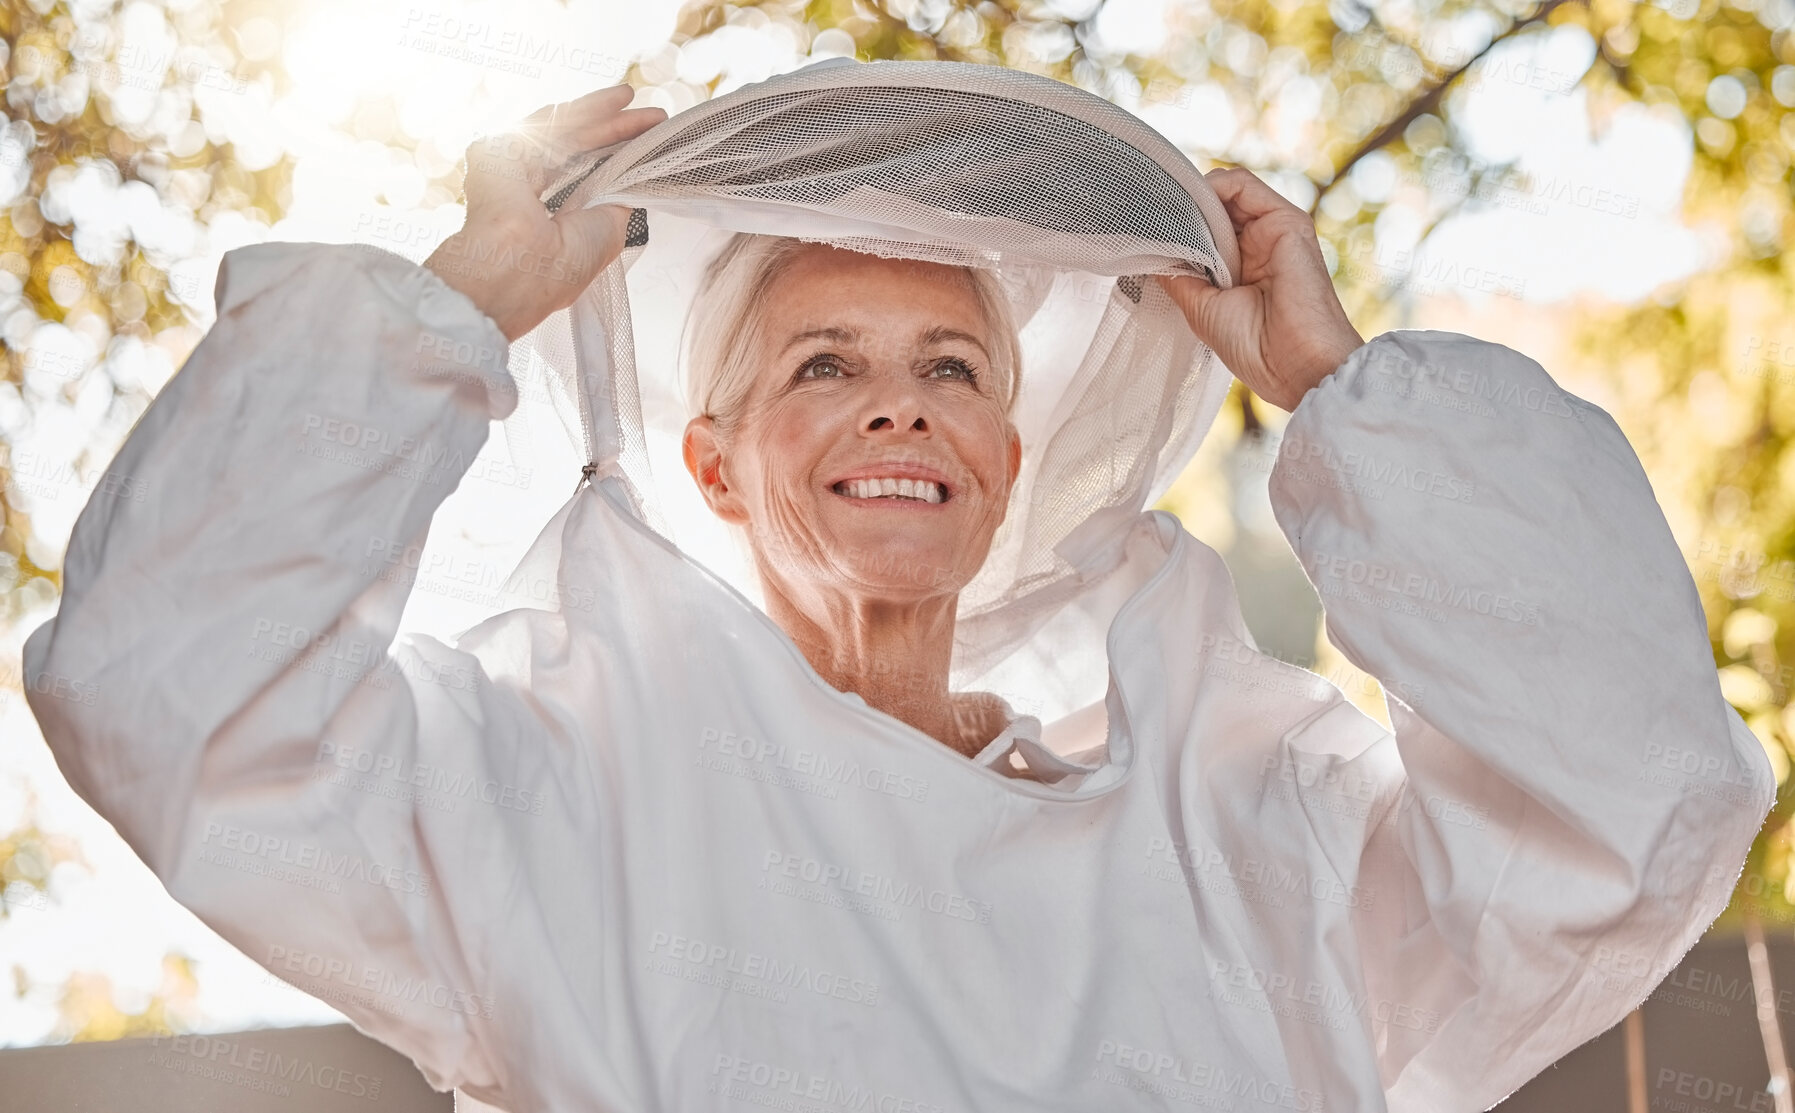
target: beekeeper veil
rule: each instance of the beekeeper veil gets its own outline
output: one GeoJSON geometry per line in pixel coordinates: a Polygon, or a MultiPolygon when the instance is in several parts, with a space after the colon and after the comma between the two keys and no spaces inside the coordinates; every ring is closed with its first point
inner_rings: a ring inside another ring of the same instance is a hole
{"type": "Polygon", "coordinates": [[[543,199],[554,209],[612,204],[637,209],[631,244],[576,301],[512,344],[509,367],[520,382],[546,382],[585,467],[565,477],[575,491],[513,576],[576,584],[593,571],[562,566],[562,552],[591,551],[568,537],[577,500],[606,495],[757,606],[762,603],[759,579],[726,525],[709,510],[681,457],[687,422],[685,324],[708,265],[738,231],[798,238],[880,256],[989,269],[1008,296],[1023,350],[1013,419],[1022,439],[1022,466],[987,561],[959,597],[950,689],[994,691],[1046,723],[1103,699],[1108,685],[1106,635],[1123,598],[1116,588],[1141,511],[1174,482],[1214,419],[1232,378],[1148,274],[1196,274],[1226,289],[1238,272],[1238,249],[1223,206],[1190,161],[1142,121],[1104,99],[1044,76],[969,63],[830,60],[771,78],[686,109],[551,184],[543,199]]]}

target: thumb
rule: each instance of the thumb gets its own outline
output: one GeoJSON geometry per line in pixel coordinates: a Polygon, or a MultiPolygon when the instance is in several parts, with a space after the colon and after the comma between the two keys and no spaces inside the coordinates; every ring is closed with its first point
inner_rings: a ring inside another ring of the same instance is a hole
{"type": "Polygon", "coordinates": [[[1183,314],[1197,338],[1208,346],[1213,347],[1211,323],[1214,311],[1211,302],[1223,292],[1201,278],[1187,275],[1154,275],[1156,280],[1183,314]]]}
{"type": "Polygon", "coordinates": [[[564,262],[571,270],[594,277],[621,254],[631,219],[631,209],[621,205],[601,205],[595,207],[571,211],[564,210],[555,214],[554,220],[562,229],[561,243],[575,256],[564,262]]]}

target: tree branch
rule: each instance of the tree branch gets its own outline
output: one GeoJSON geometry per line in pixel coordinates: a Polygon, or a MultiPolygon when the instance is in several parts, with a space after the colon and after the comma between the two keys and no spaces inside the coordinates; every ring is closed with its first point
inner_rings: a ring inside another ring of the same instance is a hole
{"type": "Polygon", "coordinates": [[[1258,417],[1253,402],[1254,394],[1243,382],[1240,387],[1239,396],[1243,422],[1242,438],[1257,438],[1263,434],[1263,421],[1258,417]]]}
{"type": "Polygon", "coordinates": [[[1515,22],[1467,61],[1441,78],[1424,94],[1409,105],[1404,112],[1359,146],[1335,171],[1329,182],[1320,184],[1315,198],[1309,209],[1311,217],[1317,212],[1323,198],[1358,162],[1371,153],[1382,148],[1402,133],[1413,120],[1437,107],[1447,90],[1496,46],[1529,26],[1543,21],[1558,7],[1573,0],[1547,0],[1534,14],[1515,22]]]}

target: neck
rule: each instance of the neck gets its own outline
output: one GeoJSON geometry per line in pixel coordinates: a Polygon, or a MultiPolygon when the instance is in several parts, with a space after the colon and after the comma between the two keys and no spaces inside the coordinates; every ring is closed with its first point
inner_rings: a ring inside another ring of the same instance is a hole
{"type": "Polygon", "coordinates": [[[839,690],[855,692],[870,705],[969,757],[977,754],[1003,727],[1001,708],[994,699],[949,693],[948,677],[952,651],[957,597],[951,594],[906,601],[875,600],[843,593],[798,593],[762,577],[769,616],[786,631],[820,676],[839,690]]]}

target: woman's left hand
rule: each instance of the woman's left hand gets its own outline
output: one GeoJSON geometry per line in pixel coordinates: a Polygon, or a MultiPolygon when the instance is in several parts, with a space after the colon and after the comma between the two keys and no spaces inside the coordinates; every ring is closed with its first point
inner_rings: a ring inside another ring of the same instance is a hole
{"type": "Polygon", "coordinates": [[[1364,341],[1349,320],[1337,296],[1323,258],[1312,218],[1246,169],[1216,169],[1205,176],[1229,213],[1241,251],[1242,269],[1235,286],[1223,291],[1194,276],[1154,276],[1185,316],[1196,336],[1216,352],[1223,364],[1255,394],[1286,411],[1294,410],[1306,392],[1339,367],[1364,341]]]}

